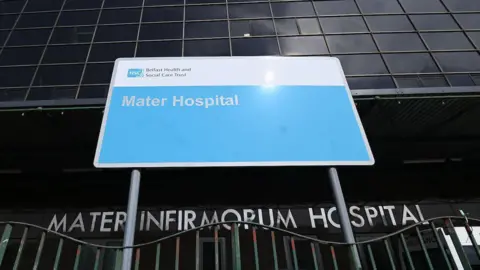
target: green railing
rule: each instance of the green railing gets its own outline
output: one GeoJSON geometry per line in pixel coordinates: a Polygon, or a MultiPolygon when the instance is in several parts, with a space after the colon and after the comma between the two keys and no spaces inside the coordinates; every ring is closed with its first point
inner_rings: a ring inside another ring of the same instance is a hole
{"type": "MultiPolygon", "coordinates": [[[[15,270],[34,269],[116,270],[121,269],[122,253],[125,248],[134,248],[134,255],[132,269],[207,270],[241,269],[264,270],[287,270],[352,269],[350,247],[347,243],[323,240],[282,229],[249,222],[224,222],[211,224],[176,233],[148,242],[127,247],[98,244],[93,240],[89,243],[31,224],[16,222],[0,222],[3,228],[0,241],[0,269],[11,269],[15,270]]],[[[358,269],[480,269],[480,249],[476,240],[480,239],[479,231],[472,230],[475,224],[480,224],[480,219],[448,216],[429,219],[388,234],[369,239],[361,239],[361,235],[357,235],[357,241],[354,245],[358,252],[362,266],[358,269]]]]}

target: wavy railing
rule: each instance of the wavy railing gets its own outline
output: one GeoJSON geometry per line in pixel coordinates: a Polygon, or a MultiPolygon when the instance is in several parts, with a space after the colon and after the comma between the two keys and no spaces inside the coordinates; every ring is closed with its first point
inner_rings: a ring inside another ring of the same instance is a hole
{"type": "Polygon", "coordinates": [[[300,234],[284,229],[251,222],[235,221],[213,223],[188,230],[175,233],[150,241],[126,247],[119,245],[102,244],[98,241],[87,242],[29,223],[9,221],[0,222],[0,227],[4,227],[0,242],[0,270],[7,269],[19,270],[26,269],[75,269],[116,270],[121,268],[123,250],[130,248],[135,250],[133,269],[174,269],[217,270],[264,269],[283,270],[360,269],[480,269],[480,251],[478,243],[480,236],[480,230],[474,230],[472,224],[480,224],[480,219],[455,216],[443,216],[425,220],[405,227],[395,232],[367,239],[358,233],[356,243],[351,244],[343,242],[317,239],[316,236],[300,234]],[[362,266],[352,264],[352,245],[356,250],[362,266]],[[15,236],[15,231],[21,233],[15,236]],[[225,226],[230,230],[223,230],[225,226]]]}

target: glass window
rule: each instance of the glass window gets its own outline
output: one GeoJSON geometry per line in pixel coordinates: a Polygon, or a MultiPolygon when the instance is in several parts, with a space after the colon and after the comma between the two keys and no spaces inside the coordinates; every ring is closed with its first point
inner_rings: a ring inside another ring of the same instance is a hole
{"type": "Polygon", "coordinates": [[[106,98],[109,89],[108,85],[104,85],[106,86],[81,86],[79,91],[78,96],[79,99],[98,98],[106,98]]]}
{"type": "Polygon", "coordinates": [[[109,83],[111,79],[113,68],[113,63],[110,63],[106,64],[87,64],[87,65],[82,83],[83,84],[92,84],[109,83]]]}
{"type": "Polygon", "coordinates": [[[342,55],[336,56],[340,59],[343,68],[346,75],[353,75],[376,74],[384,74],[388,73],[385,65],[380,55],[376,54],[365,54],[363,55],[342,55]],[[368,62],[368,65],[364,64],[368,62]]]}
{"type": "Polygon", "coordinates": [[[376,76],[372,77],[348,77],[347,80],[349,88],[353,90],[356,89],[391,89],[396,88],[395,84],[390,76],[376,76]]]}
{"type": "Polygon", "coordinates": [[[27,100],[51,100],[70,99],[74,99],[76,96],[77,91],[77,87],[42,87],[40,88],[32,88],[29,93],[27,97],[27,100]]]}
{"type": "Polygon", "coordinates": [[[358,14],[360,13],[354,1],[314,1],[314,5],[317,13],[319,14],[317,15],[329,15],[358,14]]]}
{"type": "Polygon", "coordinates": [[[44,65],[40,67],[34,81],[34,85],[43,85],[47,86],[60,85],[74,85],[79,83],[80,77],[82,73],[84,65],[82,64],[78,64],[74,65],[44,65]]]}
{"type": "Polygon", "coordinates": [[[478,1],[467,1],[449,0],[442,0],[448,8],[452,11],[479,11],[480,9],[480,2],[478,1]]]}
{"type": "Polygon", "coordinates": [[[100,8],[102,3],[102,0],[87,0],[89,1],[81,0],[67,0],[64,7],[65,10],[72,9],[87,9],[100,8]]]}
{"type": "Polygon", "coordinates": [[[356,0],[360,8],[363,13],[403,13],[403,11],[399,4],[396,0],[356,0]]]}
{"type": "Polygon", "coordinates": [[[220,40],[205,40],[185,41],[185,48],[184,55],[187,56],[230,56],[230,48],[228,39],[222,39],[220,40]]]}
{"type": "Polygon", "coordinates": [[[18,15],[14,14],[16,15],[1,15],[0,18],[0,29],[8,29],[12,28],[15,23],[17,19],[18,15]]]}
{"type": "Polygon", "coordinates": [[[14,31],[13,31],[7,44],[12,46],[19,45],[30,45],[45,44],[47,41],[52,30],[53,29],[38,29],[22,30],[18,29],[14,31]]]}
{"type": "Polygon", "coordinates": [[[129,7],[136,6],[141,7],[143,2],[143,0],[105,0],[104,7],[108,7],[106,8],[113,7],[129,7]]]}
{"type": "Polygon", "coordinates": [[[423,87],[442,87],[449,86],[449,84],[448,83],[443,75],[419,75],[419,77],[422,83],[423,87]]]}
{"type": "Polygon", "coordinates": [[[456,18],[463,29],[480,29],[480,14],[454,14],[455,18],[456,18]]]}
{"type": "Polygon", "coordinates": [[[137,37],[138,25],[120,25],[116,26],[98,26],[95,37],[95,41],[117,41],[136,40],[137,37]]]}
{"type": "Polygon", "coordinates": [[[42,53],[44,49],[44,46],[40,46],[36,47],[27,47],[9,48],[5,48],[0,55],[0,65],[17,65],[34,64],[38,64],[42,53]]]}
{"type": "Polygon", "coordinates": [[[297,24],[296,19],[275,19],[275,24],[278,35],[298,35],[299,33],[298,25],[297,24]]]}
{"type": "Polygon", "coordinates": [[[102,11],[100,18],[100,24],[125,23],[128,23],[139,22],[141,9],[120,9],[112,10],[106,9],[102,11]]]}
{"type": "Polygon", "coordinates": [[[384,16],[380,15],[381,16],[366,16],[365,18],[367,23],[369,27],[372,31],[409,31],[414,30],[413,26],[405,15],[388,15],[384,16]]]}
{"type": "Polygon", "coordinates": [[[480,49],[480,32],[467,32],[467,34],[472,41],[475,45],[478,48],[476,49],[480,49]]]}
{"type": "Polygon", "coordinates": [[[93,26],[86,26],[84,27],[67,27],[55,28],[50,43],[54,44],[71,43],[83,43],[92,41],[93,34],[95,27],[93,26]]]}
{"type": "Polygon", "coordinates": [[[474,86],[474,83],[469,74],[459,74],[457,75],[446,75],[447,78],[450,83],[451,86],[474,86]]]}
{"type": "Polygon", "coordinates": [[[232,52],[234,56],[248,56],[275,55],[279,55],[278,44],[276,38],[240,38],[238,39],[232,39],[232,52]]]}
{"type": "Polygon", "coordinates": [[[29,12],[32,11],[41,11],[56,10],[60,10],[61,6],[62,6],[63,0],[29,0],[27,5],[25,11],[29,12]]]}
{"type": "Polygon", "coordinates": [[[7,38],[7,37],[10,32],[11,31],[0,31],[0,45],[3,46],[7,38]]]}
{"type": "Polygon", "coordinates": [[[243,20],[241,21],[230,21],[230,30],[232,36],[237,36],[247,37],[251,36],[270,35],[275,35],[274,27],[272,20],[243,20]]]}
{"type": "Polygon", "coordinates": [[[182,41],[162,41],[160,42],[142,42],[138,43],[137,52],[137,57],[153,57],[182,56],[182,41]]]}
{"type": "Polygon", "coordinates": [[[53,45],[48,47],[42,63],[66,63],[85,62],[87,54],[89,49],[89,45],[53,45]]]}
{"type": "Polygon", "coordinates": [[[300,34],[304,35],[315,34],[320,34],[321,32],[319,23],[317,18],[298,18],[297,21],[298,27],[300,31],[300,34]]]}
{"type": "Polygon", "coordinates": [[[458,25],[456,24],[451,15],[441,14],[432,14],[428,15],[409,15],[415,27],[419,30],[444,30],[459,29],[458,25]]]}
{"type": "Polygon", "coordinates": [[[99,15],[99,11],[98,10],[94,11],[63,11],[58,22],[58,25],[62,26],[63,25],[95,25],[97,21],[99,15]]]}
{"type": "Polygon", "coordinates": [[[36,67],[0,67],[0,87],[8,87],[25,86],[29,86],[36,67]]]}
{"type": "Polygon", "coordinates": [[[186,0],[186,4],[188,5],[189,4],[200,4],[217,3],[225,3],[225,0],[186,0]]]}
{"type": "Polygon", "coordinates": [[[174,5],[183,4],[183,2],[178,0],[145,0],[145,6],[153,6],[170,5],[174,5]]]}
{"type": "Polygon", "coordinates": [[[228,10],[230,19],[241,18],[261,18],[270,17],[272,16],[270,8],[268,3],[260,3],[258,4],[241,4],[229,5],[228,10]]]}
{"type": "Polygon", "coordinates": [[[1,1],[0,4],[0,14],[5,13],[14,13],[21,12],[22,9],[25,3],[25,1],[20,1],[20,0],[18,1],[1,1]]]}
{"type": "Polygon", "coordinates": [[[320,18],[320,22],[325,33],[341,33],[364,32],[369,32],[362,18],[363,17],[332,17],[320,18]]]}
{"type": "Polygon", "coordinates": [[[463,32],[439,32],[435,33],[423,33],[421,34],[427,45],[430,50],[444,50],[467,49],[473,49],[472,45],[463,32]]]}
{"type": "Polygon", "coordinates": [[[209,6],[187,6],[186,9],[186,20],[200,20],[221,19],[226,19],[227,17],[226,6],[224,5],[213,5],[209,6]]]}
{"type": "Polygon", "coordinates": [[[0,89],[0,102],[17,101],[24,101],[27,90],[26,88],[22,88],[20,89],[0,89]]]}
{"type": "Polygon", "coordinates": [[[275,17],[298,16],[313,16],[317,15],[315,13],[311,2],[287,2],[283,3],[271,3],[273,14],[275,17]]]}
{"type": "Polygon", "coordinates": [[[194,22],[186,23],[185,28],[185,38],[193,38],[216,37],[228,37],[228,25],[226,21],[222,21],[220,22],[194,22]]]}
{"type": "Polygon", "coordinates": [[[372,38],[370,35],[365,35],[341,35],[327,36],[326,38],[329,48],[332,53],[349,53],[358,52],[378,52],[378,51],[372,38]]]}
{"type": "Polygon", "coordinates": [[[418,35],[413,33],[398,33],[396,34],[374,34],[374,37],[377,42],[378,46],[381,51],[407,51],[424,50],[426,49],[418,35]]]}
{"type": "Polygon", "coordinates": [[[91,50],[88,61],[114,61],[118,58],[123,57],[133,57],[135,49],[135,43],[115,43],[111,44],[105,43],[100,44],[94,44],[91,50]]]}
{"type": "Polygon", "coordinates": [[[58,13],[56,12],[50,12],[48,13],[40,13],[22,14],[18,23],[17,27],[21,28],[28,27],[42,27],[53,26],[55,22],[58,15],[58,13]]]}
{"type": "Polygon", "coordinates": [[[279,41],[281,49],[283,55],[295,56],[296,55],[321,55],[328,54],[328,50],[325,41],[324,37],[318,36],[304,36],[302,37],[280,37],[279,41]]]}
{"type": "Polygon", "coordinates": [[[442,3],[438,0],[423,0],[419,1],[415,0],[399,0],[406,12],[445,12],[446,10],[442,3]]]}
{"type": "Polygon", "coordinates": [[[395,80],[400,88],[413,88],[422,87],[422,84],[419,78],[420,77],[413,75],[415,76],[394,76],[395,80]]]}
{"type": "Polygon", "coordinates": [[[183,14],[184,12],[183,7],[162,7],[158,8],[145,8],[143,12],[142,22],[151,22],[174,21],[183,21],[183,14]]]}
{"type": "Polygon", "coordinates": [[[183,23],[164,23],[162,24],[146,24],[141,26],[140,37],[141,40],[168,39],[181,39],[183,35],[183,23]]]}
{"type": "Polygon", "coordinates": [[[384,58],[389,68],[392,73],[422,73],[437,72],[439,71],[436,65],[431,56],[427,53],[403,53],[401,54],[384,54],[384,58]]]}
{"type": "Polygon", "coordinates": [[[480,55],[476,52],[440,52],[438,53],[433,53],[433,55],[437,60],[443,71],[448,72],[478,72],[479,68],[480,59],[480,55]]]}

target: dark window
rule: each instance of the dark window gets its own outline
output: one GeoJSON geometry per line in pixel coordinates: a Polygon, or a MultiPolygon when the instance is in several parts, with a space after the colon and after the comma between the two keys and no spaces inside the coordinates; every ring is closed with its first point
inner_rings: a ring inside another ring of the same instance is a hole
{"type": "Polygon", "coordinates": [[[0,102],[17,101],[22,101],[26,98],[25,97],[27,90],[26,88],[21,88],[23,89],[0,89],[0,102]]]}
{"type": "Polygon", "coordinates": [[[403,13],[403,11],[399,4],[396,0],[357,0],[357,2],[360,8],[363,13],[403,13]]]}
{"type": "Polygon", "coordinates": [[[113,61],[118,58],[125,57],[133,57],[135,49],[135,43],[121,43],[105,44],[93,44],[88,61],[113,61]]]}
{"type": "MultiPolygon", "coordinates": [[[[177,5],[179,4],[179,0],[145,0],[145,6],[151,6],[156,5],[154,6],[169,5],[177,5]]],[[[183,2],[180,2],[180,4],[183,4],[183,2]]]]}
{"type": "Polygon", "coordinates": [[[407,31],[414,30],[413,26],[405,15],[388,15],[386,16],[366,16],[365,18],[369,27],[373,31],[407,31]]]}
{"type": "Polygon", "coordinates": [[[81,0],[67,0],[65,4],[64,9],[87,9],[100,8],[102,3],[102,0],[87,0],[89,1],[81,0]]]}
{"type": "Polygon", "coordinates": [[[456,18],[463,29],[480,29],[480,14],[454,14],[455,18],[456,18]]]}
{"type": "Polygon", "coordinates": [[[275,17],[296,16],[313,16],[317,15],[315,13],[311,2],[288,2],[284,3],[271,3],[273,14],[275,17]]]}
{"type": "Polygon", "coordinates": [[[341,55],[337,56],[340,60],[342,64],[344,71],[346,75],[353,75],[374,74],[386,74],[387,70],[384,63],[381,58],[380,55],[376,54],[375,55],[371,54],[372,55],[341,55]]]}
{"type": "Polygon", "coordinates": [[[105,0],[104,7],[121,7],[142,6],[142,4],[143,0],[105,0]]]}
{"type": "Polygon", "coordinates": [[[79,99],[90,98],[106,98],[109,89],[108,85],[104,85],[106,86],[81,86],[79,91],[78,96],[79,99]]]}
{"type": "Polygon", "coordinates": [[[392,73],[421,73],[438,72],[438,68],[429,53],[403,53],[401,54],[385,54],[384,57],[387,65],[392,73]]]}
{"type": "Polygon", "coordinates": [[[168,39],[178,39],[182,38],[183,32],[183,23],[164,23],[162,24],[145,24],[141,26],[140,37],[141,40],[168,39]]]}
{"type": "Polygon", "coordinates": [[[186,4],[188,5],[189,4],[199,4],[216,3],[225,3],[225,0],[186,0],[186,4]]]}
{"type": "Polygon", "coordinates": [[[220,19],[226,19],[227,17],[226,6],[224,5],[214,5],[210,6],[187,6],[186,9],[186,20],[199,20],[220,19]]]}
{"type": "Polygon", "coordinates": [[[297,21],[298,27],[300,31],[300,34],[304,35],[315,34],[319,34],[321,33],[320,26],[317,18],[298,18],[297,21]]]}
{"type": "Polygon", "coordinates": [[[127,9],[109,10],[107,9],[102,11],[100,18],[100,24],[122,23],[128,23],[139,22],[141,9],[127,9]]]}
{"type": "Polygon", "coordinates": [[[29,86],[36,67],[0,67],[0,87],[8,87],[25,86],[29,86]]]}
{"type": "Polygon", "coordinates": [[[192,22],[186,23],[185,28],[185,38],[193,38],[216,37],[224,37],[228,36],[228,25],[226,21],[220,22],[192,22]]]}
{"type": "Polygon", "coordinates": [[[62,13],[59,20],[58,25],[92,25],[96,24],[99,15],[99,11],[95,11],[66,11],[62,12],[62,13]]]}
{"type": "Polygon", "coordinates": [[[279,39],[281,50],[283,55],[321,55],[328,54],[328,50],[326,46],[324,37],[318,36],[304,36],[302,37],[280,37],[279,39]]]}
{"type": "Polygon", "coordinates": [[[187,56],[230,56],[230,48],[228,39],[223,39],[221,40],[205,40],[185,41],[185,48],[184,55],[187,56]]]}
{"type": "Polygon", "coordinates": [[[468,32],[467,34],[472,41],[475,45],[478,48],[476,49],[480,49],[480,32],[468,32]]]}
{"type": "Polygon", "coordinates": [[[109,64],[87,64],[85,74],[83,79],[82,84],[93,84],[108,83],[110,82],[113,69],[113,63],[109,64]]]}
{"type": "Polygon", "coordinates": [[[44,49],[43,45],[39,47],[31,47],[9,48],[4,48],[3,52],[0,55],[0,65],[15,65],[34,64],[38,64],[39,60],[44,49]]]}
{"type": "Polygon", "coordinates": [[[248,56],[269,55],[279,55],[278,44],[276,38],[241,38],[239,39],[232,39],[232,52],[234,56],[248,56]]]}
{"type": "Polygon", "coordinates": [[[297,24],[296,19],[275,19],[275,24],[278,35],[298,35],[299,33],[298,25],[297,24]]]}
{"type": "Polygon", "coordinates": [[[422,87],[422,84],[418,76],[412,75],[414,76],[394,76],[395,80],[400,88],[413,88],[422,87]]]}
{"type": "Polygon", "coordinates": [[[13,13],[20,12],[22,9],[25,3],[25,1],[1,1],[0,4],[0,14],[5,13],[13,13]]]}
{"type": "Polygon", "coordinates": [[[53,26],[58,15],[58,13],[56,12],[50,12],[48,13],[40,13],[26,14],[22,14],[19,21],[17,25],[18,28],[31,27],[40,27],[53,26]]]}
{"type": "Polygon", "coordinates": [[[268,3],[261,3],[257,4],[241,4],[229,5],[228,12],[229,12],[229,16],[231,19],[238,18],[260,18],[271,17],[271,11],[268,3]]]}
{"type": "Polygon", "coordinates": [[[396,34],[375,34],[374,37],[378,44],[380,51],[406,51],[425,50],[425,47],[422,42],[418,35],[413,33],[401,33],[396,34]]]}
{"type": "Polygon", "coordinates": [[[78,43],[89,42],[92,40],[93,34],[95,27],[93,26],[86,26],[84,27],[67,27],[55,28],[53,34],[51,41],[52,44],[71,43],[78,43]]]}
{"type": "Polygon", "coordinates": [[[474,86],[474,83],[471,78],[470,75],[466,74],[461,74],[457,75],[446,75],[449,82],[450,82],[451,86],[474,86]]]}
{"type": "Polygon", "coordinates": [[[26,8],[25,11],[42,11],[55,10],[59,10],[61,7],[64,0],[29,0],[26,8]]]}
{"type": "Polygon", "coordinates": [[[468,1],[448,0],[442,0],[451,11],[479,11],[480,9],[480,2],[478,1],[468,1]]]}
{"type": "Polygon", "coordinates": [[[328,17],[326,18],[320,18],[320,22],[325,33],[335,33],[356,32],[369,32],[362,18],[360,17],[328,17]]]}
{"type": "Polygon", "coordinates": [[[477,72],[479,69],[480,57],[477,52],[446,52],[442,53],[433,53],[434,56],[437,60],[443,71],[448,72],[477,72]]]}
{"type": "Polygon", "coordinates": [[[423,88],[424,87],[441,87],[450,86],[443,75],[419,75],[420,80],[421,80],[423,88]]]}
{"type": "Polygon", "coordinates": [[[41,88],[32,88],[29,93],[27,97],[27,100],[51,100],[70,99],[74,99],[76,95],[77,91],[77,87],[43,87],[41,88]]]}
{"type": "Polygon", "coordinates": [[[8,45],[26,45],[45,44],[47,41],[52,30],[53,29],[38,29],[22,30],[18,29],[18,30],[13,31],[7,44],[8,45]]]}
{"type": "Polygon", "coordinates": [[[84,62],[88,53],[89,45],[53,45],[48,47],[42,63],[67,63],[84,62]]]}
{"type": "Polygon", "coordinates": [[[184,12],[183,7],[162,7],[158,8],[145,8],[143,12],[143,14],[142,21],[147,22],[153,22],[176,21],[183,21],[183,14],[184,12]]]}
{"type": "Polygon", "coordinates": [[[138,25],[119,25],[117,26],[98,26],[95,37],[95,41],[119,41],[136,40],[137,36],[138,29],[138,25]]]}
{"type": "Polygon", "coordinates": [[[438,33],[423,33],[421,34],[427,45],[430,50],[442,50],[469,49],[473,49],[472,45],[463,32],[442,32],[438,33]]]}
{"type": "Polygon", "coordinates": [[[395,88],[395,84],[390,76],[376,76],[374,77],[351,77],[347,78],[347,81],[350,89],[390,89],[395,88]]]}
{"type": "Polygon", "coordinates": [[[43,85],[47,86],[60,85],[73,85],[78,84],[81,76],[84,65],[82,64],[77,64],[75,65],[44,65],[40,67],[34,81],[34,85],[43,85]]]}
{"type": "Polygon", "coordinates": [[[274,27],[272,20],[242,20],[240,21],[230,21],[230,30],[232,36],[242,36],[246,37],[250,36],[271,35],[275,35],[274,27]]]}
{"type": "Polygon", "coordinates": [[[0,31],[0,45],[3,46],[7,38],[7,37],[10,32],[11,31],[0,31]]]}
{"type": "Polygon", "coordinates": [[[142,42],[138,43],[137,53],[136,57],[153,57],[174,56],[182,56],[182,41],[163,41],[161,42],[142,42]]]}
{"type": "Polygon", "coordinates": [[[320,15],[324,15],[353,14],[358,14],[360,13],[354,1],[314,1],[315,8],[317,13],[320,15]]]}
{"type": "Polygon", "coordinates": [[[458,25],[456,24],[451,15],[439,14],[433,14],[429,15],[409,15],[415,27],[419,30],[444,30],[459,29],[458,25]]]}
{"type": "Polygon", "coordinates": [[[327,36],[327,42],[330,49],[332,53],[337,53],[370,52],[376,52],[378,51],[373,40],[370,35],[336,35],[334,36],[327,36]]]}
{"type": "Polygon", "coordinates": [[[399,0],[406,12],[445,12],[446,10],[440,0],[423,0],[419,1],[415,0],[399,0]]]}
{"type": "Polygon", "coordinates": [[[15,23],[17,19],[18,15],[14,14],[16,15],[0,15],[0,29],[10,29],[15,23]]]}

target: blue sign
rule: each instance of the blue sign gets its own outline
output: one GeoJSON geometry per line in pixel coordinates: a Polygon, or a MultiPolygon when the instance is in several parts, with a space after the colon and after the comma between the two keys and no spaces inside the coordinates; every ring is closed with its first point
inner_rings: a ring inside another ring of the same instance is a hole
{"type": "Polygon", "coordinates": [[[177,59],[120,59],[116,64],[95,159],[96,167],[167,167],[220,166],[357,165],[371,165],[374,161],[344,76],[336,58],[255,58],[249,58],[177,59]],[[311,70],[304,69],[310,66],[311,70]]]}

